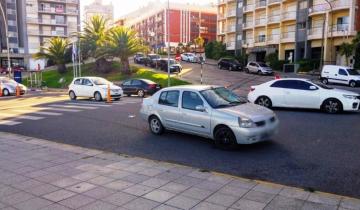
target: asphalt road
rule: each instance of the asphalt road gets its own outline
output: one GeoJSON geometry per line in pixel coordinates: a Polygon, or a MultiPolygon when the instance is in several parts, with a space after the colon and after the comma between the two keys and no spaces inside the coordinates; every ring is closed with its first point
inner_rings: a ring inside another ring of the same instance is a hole
{"type": "Polygon", "coordinates": [[[78,112],[62,112],[51,104],[59,107],[72,106],[66,96],[45,94],[31,96],[20,99],[12,99],[0,100],[0,113],[12,113],[17,109],[29,110],[28,114],[15,115],[14,118],[0,118],[0,120],[13,119],[22,123],[13,126],[5,125],[0,125],[0,130],[70,144],[148,158],[156,160],[168,161],[249,178],[264,180],[294,186],[307,188],[360,198],[360,160],[359,156],[360,146],[360,139],[359,124],[360,114],[348,113],[333,115],[324,114],[317,111],[295,110],[275,110],[281,122],[280,133],[268,142],[246,146],[239,146],[237,150],[229,152],[216,149],[210,140],[174,132],[168,132],[161,136],[154,136],[149,131],[147,125],[138,115],[141,100],[135,97],[125,98],[120,102],[109,105],[101,104],[85,100],[77,101],[82,106],[95,108],[87,109],[75,107],[69,107],[65,109],[78,109],[78,112]],[[61,116],[45,116],[36,113],[41,107],[43,111],[61,113],[61,116]],[[42,119],[34,120],[15,118],[23,115],[42,116],[42,119]],[[49,102],[49,98],[57,99],[49,102]]]}

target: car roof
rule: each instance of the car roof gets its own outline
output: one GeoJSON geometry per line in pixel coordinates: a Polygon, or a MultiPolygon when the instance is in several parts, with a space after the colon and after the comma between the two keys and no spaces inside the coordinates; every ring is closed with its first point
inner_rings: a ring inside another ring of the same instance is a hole
{"type": "Polygon", "coordinates": [[[177,90],[182,90],[197,91],[201,91],[206,90],[211,88],[222,87],[220,86],[204,85],[181,85],[177,86],[169,87],[162,89],[162,91],[177,90]]]}
{"type": "Polygon", "coordinates": [[[283,78],[279,79],[272,80],[269,82],[282,81],[291,80],[306,81],[312,81],[310,79],[302,78],[283,78]]]}
{"type": "Polygon", "coordinates": [[[326,67],[330,67],[343,68],[347,69],[352,68],[347,66],[333,65],[324,65],[324,69],[326,67]]]}
{"type": "Polygon", "coordinates": [[[96,79],[100,78],[101,79],[106,79],[101,77],[87,76],[89,77],[77,77],[73,79],[96,79]]]}

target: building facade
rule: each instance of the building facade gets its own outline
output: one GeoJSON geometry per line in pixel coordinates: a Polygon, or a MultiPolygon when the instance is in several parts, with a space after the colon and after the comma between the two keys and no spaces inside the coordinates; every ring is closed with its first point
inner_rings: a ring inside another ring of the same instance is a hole
{"type": "Polygon", "coordinates": [[[108,20],[107,24],[110,25],[112,25],[114,20],[113,13],[113,6],[110,2],[110,4],[103,4],[102,0],[94,0],[94,2],[84,7],[84,21],[87,22],[94,16],[97,15],[99,15],[108,20]]]}
{"type": "MultiPolygon", "coordinates": [[[[19,65],[28,67],[28,69],[36,69],[39,64],[42,68],[46,65],[45,60],[36,60],[32,58],[32,55],[39,52],[41,46],[45,44],[47,40],[53,37],[59,37],[68,38],[77,33],[80,29],[80,13],[79,0],[6,0],[7,11],[7,18],[9,33],[9,43],[11,55],[11,61],[12,65],[19,65]]],[[[4,26],[0,20],[1,34],[1,46],[2,50],[1,57],[1,65],[6,66],[7,59],[4,50],[6,47],[6,43],[4,26]]],[[[1,0],[2,4],[5,0],[1,0]]]]}
{"type": "Polygon", "coordinates": [[[139,36],[143,38],[153,49],[157,49],[167,47],[168,39],[167,34],[170,33],[170,46],[172,50],[181,43],[185,46],[199,36],[203,37],[206,42],[216,40],[216,31],[217,23],[216,25],[217,15],[215,6],[201,6],[186,4],[170,3],[170,9],[167,8],[167,4],[159,2],[153,2],[145,7],[126,16],[121,20],[125,20],[125,26],[133,28],[137,31],[139,36]],[[167,17],[169,13],[169,25],[167,17]]]}
{"type": "Polygon", "coordinates": [[[277,52],[280,60],[288,60],[293,62],[303,59],[320,59],[322,54],[325,63],[336,63],[341,64],[343,60],[338,52],[341,43],[350,41],[356,33],[356,16],[358,0],[336,0],[330,1],[330,5],[324,0],[220,0],[218,6],[218,40],[222,41],[226,43],[227,49],[239,53],[245,53],[249,55],[249,60],[254,60],[263,61],[266,55],[273,52],[277,52]],[[324,46],[324,50],[322,52],[322,46],[324,46]]]}

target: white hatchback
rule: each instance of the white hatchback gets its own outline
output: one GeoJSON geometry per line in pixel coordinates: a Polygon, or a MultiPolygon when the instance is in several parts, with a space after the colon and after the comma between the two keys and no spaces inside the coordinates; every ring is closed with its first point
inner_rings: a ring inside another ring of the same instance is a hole
{"type": "Polygon", "coordinates": [[[249,101],[269,108],[274,107],[301,108],[320,109],[328,113],[337,113],[343,111],[356,111],[360,110],[360,95],[355,92],[331,88],[319,82],[305,79],[291,78],[274,80],[256,86],[252,86],[248,98],[249,101]]]}
{"type": "Polygon", "coordinates": [[[184,61],[195,63],[198,61],[198,60],[195,54],[191,53],[184,53],[182,54],[181,55],[181,60],[184,61]]]}
{"type": "Polygon", "coordinates": [[[111,82],[103,78],[97,77],[77,77],[79,78],[74,78],[74,79],[69,86],[69,88],[68,93],[71,100],[76,100],[77,97],[84,97],[93,98],[97,101],[101,101],[107,99],[108,95],[108,87],[110,87],[110,93],[111,97],[115,100],[119,100],[123,95],[123,91],[121,87],[115,85],[111,82]]]}

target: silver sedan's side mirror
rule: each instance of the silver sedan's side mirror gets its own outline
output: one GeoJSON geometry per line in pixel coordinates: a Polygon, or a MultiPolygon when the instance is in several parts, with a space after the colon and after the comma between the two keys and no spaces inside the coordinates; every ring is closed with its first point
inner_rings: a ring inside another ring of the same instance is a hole
{"type": "Polygon", "coordinates": [[[196,111],[205,112],[206,110],[206,108],[202,105],[197,105],[195,108],[196,111]]]}

